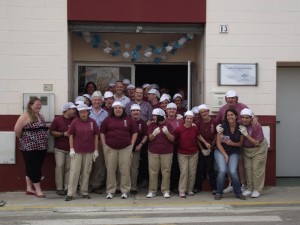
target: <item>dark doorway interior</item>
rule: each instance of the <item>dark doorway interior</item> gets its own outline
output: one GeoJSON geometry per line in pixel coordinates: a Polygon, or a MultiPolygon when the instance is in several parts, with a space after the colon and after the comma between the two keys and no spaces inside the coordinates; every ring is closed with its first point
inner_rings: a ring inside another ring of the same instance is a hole
{"type": "Polygon", "coordinates": [[[178,88],[182,88],[187,89],[187,69],[188,69],[187,65],[135,65],[136,69],[135,70],[135,82],[136,86],[141,86],[145,83],[149,83],[150,84],[154,83],[158,84],[160,88],[163,87],[167,87],[169,90],[170,95],[172,96],[176,93],[178,88]]]}

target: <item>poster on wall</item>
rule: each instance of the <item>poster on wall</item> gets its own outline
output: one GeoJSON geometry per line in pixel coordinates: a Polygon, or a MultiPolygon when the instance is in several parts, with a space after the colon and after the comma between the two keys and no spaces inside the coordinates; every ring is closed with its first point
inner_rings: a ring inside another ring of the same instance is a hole
{"type": "Polygon", "coordinates": [[[231,85],[244,86],[257,86],[257,63],[226,63],[219,63],[218,66],[218,85],[221,86],[231,85]]]}
{"type": "Polygon", "coordinates": [[[119,80],[128,79],[132,81],[134,71],[132,66],[116,66],[94,65],[78,65],[78,70],[77,68],[78,74],[78,95],[82,95],[84,91],[85,85],[89,82],[94,82],[97,87],[97,90],[101,91],[102,95],[106,91],[109,84],[109,83],[113,82],[114,83],[119,80]]]}
{"type": "Polygon", "coordinates": [[[110,82],[114,82],[114,83],[120,79],[120,72],[119,68],[109,67],[86,67],[85,78],[85,84],[91,81],[95,83],[97,87],[97,90],[100,90],[103,94],[110,82]]]}

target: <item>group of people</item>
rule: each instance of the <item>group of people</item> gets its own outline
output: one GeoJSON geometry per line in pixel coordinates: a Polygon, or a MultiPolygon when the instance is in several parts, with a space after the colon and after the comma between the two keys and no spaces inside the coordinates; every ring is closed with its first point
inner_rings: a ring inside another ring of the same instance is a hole
{"type": "MultiPolygon", "coordinates": [[[[171,189],[182,198],[194,195],[194,193],[202,190],[202,181],[208,177],[211,188],[216,200],[222,199],[225,177],[227,173],[231,184],[225,189],[232,189],[236,197],[245,200],[246,196],[259,197],[263,189],[267,151],[267,143],[263,135],[262,129],[257,119],[247,106],[238,102],[238,97],[235,91],[231,90],[227,92],[225,97],[227,104],[221,108],[216,118],[210,116],[208,106],[204,104],[195,107],[187,111],[183,93],[177,93],[172,97],[167,93],[162,93],[157,84],[145,84],[141,87],[136,87],[126,79],[114,83],[110,83],[104,95],[99,91],[93,82],[87,82],[83,95],[76,98],[75,103],[69,102],[62,105],[62,115],[57,116],[53,121],[50,127],[50,133],[55,139],[55,148],[54,152],[56,165],[55,170],[56,194],[65,196],[66,202],[74,199],[78,190],[81,198],[90,199],[89,186],[93,193],[101,194],[105,188],[106,199],[111,199],[120,192],[122,199],[127,199],[129,193],[138,194],[138,182],[148,181],[148,189],[147,198],[154,198],[159,189],[165,198],[170,198],[171,189]],[[241,183],[247,187],[243,192],[241,183]]],[[[41,108],[41,100],[33,97],[28,103],[26,112],[20,116],[15,126],[15,132],[19,141],[25,164],[27,188],[25,194],[44,198],[40,183],[42,179],[41,168],[46,155],[48,139],[47,135],[48,129],[40,112],[41,108]]]]}

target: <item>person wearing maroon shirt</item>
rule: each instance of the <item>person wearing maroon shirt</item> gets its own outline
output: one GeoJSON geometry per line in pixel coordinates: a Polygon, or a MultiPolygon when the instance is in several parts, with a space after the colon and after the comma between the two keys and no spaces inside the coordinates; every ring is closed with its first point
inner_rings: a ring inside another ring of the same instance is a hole
{"type": "Polygon", "coordinates": [[[183,116],[186,111],[187,111],[185,107],[183,107],[183,96],[182,98],[181,94],[177,93],[173,96],[173,102],[176,104],[177,108],[177,114],[179,114],[183,116]]]}
{"type": "MultiPolygon", "coordinates": [[[[171,172],[170,185],[170,189],[176,194],[178,194],[179,193],[178,188],[179,179],[180,175],[180,171],[178,162],[177,151],[178,143],[175,141],[173,144],[174,148],[171,172]]],[[[183,124],[184,122],[182,118],[177,118],[178,116],[182,117],[181,115],[177,114],[177,107],[175,103],[171,102],[166,107],[166,122],[170,124],[174,130],[179,126],[183,124]]]]}
{"type": "Polygon", "coordinates": [[[141,107],[137,104],[132,104],[130,108],[130,112],[132,120],[133,120],[138,128],[138,135],[135,143],[133,147],[132,156],[131,171],[130,169],[131,179],[131,188],[130,193],[133,194],[137,194],[138,191],[137,186],[137,181],[139,172],[140,156],[141,151],[147,149],[144,149],[145,143],[146,143],[148,138],[147,134],[147,130],[148,128],[146,122],[140,118],[141,114],[141,107]]]}
{"type": "Polygon", "coordinates": [[[197,170],[196,179],[194,190],[195,193],[202,190],[202,181],[208,176],[211,189],[214,195],[216,192],[216,176],[214,166],[214,149],[216,138],[216,133],[215,126],[216,128],[215,120],[209,116],[209,109],[206,104],[201,104],[198,108],[201,117],[196,124],[202,137],[212,146],[208,150],[203,143],[197,143],[201,150],[199,154],[197,170]]]}
{"type": "Polygon", "coordinates": [[[247,189],[242,194],[246,196],[251,196],[251,198],[256,198],[260,197],[262,191],[264,186],[265,176],[266,163],[267,159],[268,145],[267,141],[264,137],[263,131],[261,126],[258,122],[253,126],[252,121],[254,115],[251,109],[246,108],[241,111],[240,116],[241,114],[242,125],[239,126],[241,132],[245,138],[242,147],[242,153],[245,167],[245,171],[247,184],[247,189]]]}
{"type": "Polygon", "coordinates": [[[158,108],[160,108],[160,104],[158,100],[160,99],[160,94],[158,90],[154,89],[150,89],[148,92],[148,100],[151,105],[153,109],[158,108]]]}
{"type": "Polygon", "coordinates": [[[103,147],[106,155],[107,177],[106,185],[107,199],[112,199],[115,192],[117,188],[117,181],[116,174],[118,168],[120,175],[120,188],[122,193],[121,198],[126,200],[131,187],[130,170],[132,154],[133,146],[136,140],[137,136],[137,128],[135,124],[131,118],[126,115],[125,108],[123,104],[119,101],[115,101],[112,106],[113,108],[112,114],[104,120],[101,126],[100,131],[100,136],[103,147]]]}
{"type": "Polygon", "coordinates": [[[112,92],[108,91],[107,90],[104,94],[104,104],[105,102],[103,109],[108,112],[109,116],[111,114],[112,110],[112,105],[115,100],[114,98],[114,94],[112,92]]]}
{"type": "Polygon", "coordinates": [[[162,176],[161,191],[165,198],[170,198],[170,192],[169,188],[170,184],[170,177],[172,161],[173,153],[173,143],[174,139],[172,126],[166,122],[164,117],[165,113],[161,108],[155,108],[152,113],[154,122],[150,123],[148,129],[149,142],[148,149],[149,173],[149,190],[147,196],[147,198],[155,197],[157,191],[158,185],[158,175],[161,170],[162,176]]]}
{"type": "Polygon", "coordinates": [[[69,134],[70,154],[71,160],[70,171],[70,175],[68,187],[68,192],[65,201],[69,201],[73,200],[77,190],[78,183],[80,183],[80,197],[83,198],[90,199],[90,195],[88,193],[88,188],[89,178],[92,167],[92,162],[96,160],[99,155],[98,150],[98,139],[99,129],[97,124],[95,120],[89,117],[89,113],[90,107],[84,104],[81,104],[76,107],[79,113],[79,117],[74,119],[71,124],[68,132],[69,134]],[[80,176],[80,182],[78,181],[80,176]]]}
{"type": "Polygon", "coordinates": [[[179,191],[179,197],[184,198],[186,197],[186,192],[190,196],[194,195],[193,189],[194,189],[195,180],[198,160],[198,151],[197,142],[198,138],[201,142],[203,142],[206,148],[211,148],[210,144],[206,142],[200,134],[197,126],[193,126],[193,118],[194,116],[192,111],[187,111],[184,116],[184,124],[176,128],[174,134],[175,140],[177,140],[179,144],[177,149],[179,168],[180,168],[179,191]]]}
{"type": "MultiPolygon", "coordinates": [[[[238,102],[238,96],[235,90],[228,90],[226,93],[225,98],[226,104],[220,108],[216,118],[216,124],[219,124],[216,129],[220,130],[220,124],[222,124],[226,119],[225,112],[229,109],[234,109],[238,114],[238,120],[236,121],[240,122],[241,120],[240,114],[241,110],[248,107],[244,104],[240,102],[238,102]]],[[[238,170],[241,183],[243,192],[246,185],[245,174],[243,161],[241,156],[239,159],[238,170]]],[[[229,183],[228,187],[224,189],[224,193],[229,193],[233,191],[233,186],[232,186],[230,178],[229,179],[229,183]]]]}
{"type": "Polygon", "coordinates": [[[70,158],[69,153],[70,147],[69,143],[68,130],[70,125],[73,120],[76,113],[76,106],[72,102],[68,102],[62,106],[63,115],[57,116],[53,121],[50,127],[50,135],[54,137],[54,148],[55,146],[54,153],[56,166],[55,167],[55,173],[56,193],[59,195],[65,195],[68,187],[69,178],[70,170],[70,158]]]}

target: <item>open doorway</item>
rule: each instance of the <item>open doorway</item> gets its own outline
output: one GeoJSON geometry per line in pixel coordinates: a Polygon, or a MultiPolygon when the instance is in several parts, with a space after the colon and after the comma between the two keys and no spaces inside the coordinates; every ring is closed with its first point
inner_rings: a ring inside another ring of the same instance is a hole
{"type": "Polygon", "coordinates": [[[188,65],[143,65],[135,64],[135,82],[136,86],[142,86],[145,82],[150,84],[154,83],[158,84],[160,88],[165,87],[169,89],[169,93],[172,97],[176,93],[179,88],[184,88],[182,89],[187,90],[187,82],[188,65]]]}

